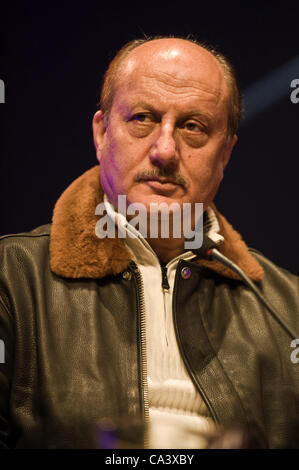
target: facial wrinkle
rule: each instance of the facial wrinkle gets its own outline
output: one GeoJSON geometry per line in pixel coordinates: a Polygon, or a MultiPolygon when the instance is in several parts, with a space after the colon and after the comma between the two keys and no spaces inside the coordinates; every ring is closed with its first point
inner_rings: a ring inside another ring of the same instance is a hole
{"type": "Polygon", "coordinates": [[[210,94],[214,96],[219,97],[222,91],[223,87],[223,80],[221,80],[218,87],[213,87],[209,84],[205,86],[204,79],[198,79],[196,80],[180,78],[176,77],[173,73],[159,70],[155,73],[150,74],[149,77],[160,82],[164,83],[170,87],[186,89],[190,88],[194,88],[196,90],[210,94]]]}

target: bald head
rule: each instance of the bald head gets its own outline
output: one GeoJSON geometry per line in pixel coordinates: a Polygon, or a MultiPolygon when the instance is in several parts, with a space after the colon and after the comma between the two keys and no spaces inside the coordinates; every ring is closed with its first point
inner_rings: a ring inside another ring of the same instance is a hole
{"type": "Polygon", "coordinates": [[[125,81],[130,80],[134,81],[135,74],[138,69],[149,76],[158,74],[161,80],[165,79],[169,86],[184,83],[188,86],[199,84],[203,87],[203,91],[215,93],[221,99],[228,94],[226,83],[223,70],[216,58],[209,52],[203,48],[189,41],[175,38],[165,38],[147,42],[132,50],[124,60],[120,68],[120,72],[116,82],[116,87],[119,88],[125,81]]]}
{"type": "Polygon", "coordinates": [[[106,118],[108,118],[116,91],[120,89],[125,80],[134,86],[134,71],[142,69],[146,75],[154,74],[159,70],[161,81],[164,77],[169,86],[184,79],[186,83],[186,71],[191,70],[188,79],[191,85],[198,83],[207,91],[218,95],[219,100],[226,100],[228,111],[227,131],[229,137],[233,136],[237,130],[241,116],[242,107],[241,98],[232,67],[224,56],[209,47],[186,39],[165,37],[147,40],[135,40],[128,43],[119,51],[110,64],[105,75],[102,89],[100,106],[106,118]]]}
{"type": "Polygon", "coordinates": [[[146,42],[135,48],[125,57],[120,67],[121,73],[125,72],[128,73],[134,67],[139,65],[145,68],[150,68],[154,70],[157,66],[165,65],[171,74],[173,66],[181,65],[182,69],[187,66],[191,66],[192,68],[196,68],[203,73],[207,70],[212,74],[224,76],[224,73],[217,59],[208,51],[202,47],[192,42],[177,38],[164,38],[146,42]]]}

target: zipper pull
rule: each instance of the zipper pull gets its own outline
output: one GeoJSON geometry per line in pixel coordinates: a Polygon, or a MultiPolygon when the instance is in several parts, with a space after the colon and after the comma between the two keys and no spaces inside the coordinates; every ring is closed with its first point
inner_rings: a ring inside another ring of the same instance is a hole
{"type": "Polygon", "coordinates": [[[135,273],[138,273],[139,271],[139,269],[135,262],[132,260],[131,260],[128,265],[128,269],[135,273]]]}
{"type": "Polygon", "coordinates": [[[167,269],[165,265],[161,265],[162,275],[162,285],[163,289],[167,289],[166,290],[170,289],[170,286],[168,282],[167,273],[167,269]]]}

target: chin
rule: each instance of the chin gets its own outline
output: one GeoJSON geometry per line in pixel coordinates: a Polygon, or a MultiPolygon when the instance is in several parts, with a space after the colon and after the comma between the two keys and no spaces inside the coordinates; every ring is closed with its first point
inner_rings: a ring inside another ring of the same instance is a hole
{"type": "Polygon", "coordinates": [[[140,202],[145,205],[145,206],[149,211],[150,207],[151,202],[152,203],[160,205],[161,203],[166,204],[169,206],[172,204],[179,204],[180,208],[182,205],[182,199],[180,198],[173,198],[167,197],[160,195],[152,195],[152,196],[144,198],[139,198],[141,199],[137,202],[140,202]]]}

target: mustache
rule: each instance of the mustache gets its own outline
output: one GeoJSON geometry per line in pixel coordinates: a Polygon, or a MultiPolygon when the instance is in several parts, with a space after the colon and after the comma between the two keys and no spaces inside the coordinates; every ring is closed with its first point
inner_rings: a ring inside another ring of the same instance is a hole
{"type": "Polygon", "coordinates": [[[169,181],[175,184],[181,185],[186,190],[188,186],[187,182],[183,176],[176,172],[174,173],[164,169],[158,168],[153,168],[155,169],[148,170],[144,170],[137,173],[136,177],[136,181],[139,181],[150,178],[165,178],[169,181]]]}

